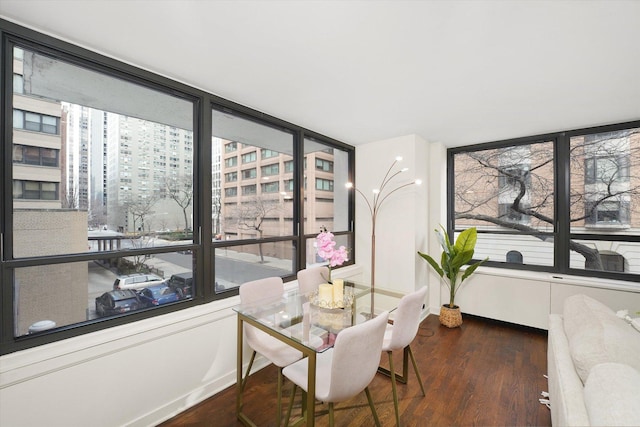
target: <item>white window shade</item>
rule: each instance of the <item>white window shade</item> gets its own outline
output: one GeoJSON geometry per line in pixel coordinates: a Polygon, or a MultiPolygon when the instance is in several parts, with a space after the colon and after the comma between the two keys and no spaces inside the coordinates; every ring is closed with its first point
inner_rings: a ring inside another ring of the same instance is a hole
{"type": "Polygon", "coordinates": [[[123,80],[36,53],[24,50],[24,94],[36,96],[85,106],[105,111],[165,124],[187,130],[193,131],[193,105],[190,101],[123,80]]]}

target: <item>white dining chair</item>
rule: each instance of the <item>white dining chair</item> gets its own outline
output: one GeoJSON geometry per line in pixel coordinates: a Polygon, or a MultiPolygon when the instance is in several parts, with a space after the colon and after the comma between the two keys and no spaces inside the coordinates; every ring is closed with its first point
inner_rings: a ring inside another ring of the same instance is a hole
{"type": "MultiPolygon", "coordinates": [[[[388,318],[388,312],[384,312],[370,320],[345,329],[338,333],[333,348],[317,355],[316,364],[316,370],[315,399],[329,404],[329,426],[334,426],[334,403],[348,400],[364,390],[366,394],[376,425],[381,425],[368,387],[375,375],[379,364],[384,333],[388,318]]],[[[308,388],[308,364],[306,360],[300,360],[284,368],[283,375],[292,381],[294,385],[286,417],[286,421],[288,426],[297,386],[306,392],[308,388]]]]}
{"type": "Polygon", "coordinates": [[[314,267],[310,267],[297,272],[297,279],[300,293],[306,294],[317,289],[319,284],[327,283],[329,276],[329,268],[326,266],[318,266],[314,267]]]}
{"type": "MultiPolygon", "coordinates": [[[[394,405],[397,425],[400,426],[399,408],[396,383],[396,375],[393,362],[393,351],[398,350],[406,351],[410,357],[415,372],[423,395],[425,395],[425,391],[412,350],[410,346],[416,335],[420,324],[420,317],[428,287],[423,287],[418,290],[404,296],[400,301],[398,307],[394,312],[393,324],[387,324],[382,347],[382,351],[387,352],[389,359],[389,369],[379,368],[379,371],[391,377],[394,405]]],[[[407,379],[407,361],[405,356],[403,363],[404,367],[404,375],[400,377],[401,381],[406,383],[407,379]]]]}
{"type": "MultiPolygon", "coordinates": [[[[259,353],[272,363],[278,367],[277,392],[277,425],[280,426],[282,414],[281,396],[283,379],[282,373],[282,369],[286,366],[302,358],[302,353],[283,342],[252,326],[244,324],[244,335],[248,344],[253,350],[247,371],[240,386],[243,391],[250,373],[256,354],[259,353]]],[[[278,277],[271,277],[243,283],[239,289],[239,293],[241,304],[252,304],[266,299],[279,297],[283,295],[284,289],[282,278],[278,277]]]]}

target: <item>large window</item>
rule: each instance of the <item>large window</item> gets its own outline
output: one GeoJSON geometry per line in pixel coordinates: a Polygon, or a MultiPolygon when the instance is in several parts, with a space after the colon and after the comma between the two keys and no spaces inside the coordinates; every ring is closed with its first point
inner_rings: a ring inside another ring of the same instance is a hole
{"type": "Polygon", "coordinates": [[[305,198],[308,202],[305,206],[305,229],[309,230],[306,241],[306,266],[314,266],[323,260],[317,256],[315,237],[320,230],[326,229],[335,234],[337,246],[343,245],[348,248],[353,248],[353,236],[350,232],[349,207],[349,192],[345,185],[351,181],[349,177],[349,159],[348,152],[328,145],[317,139],[309,137],[304,140],[304,165],[317,165],[305,170],[302,186],[305,198]],[[314,184],[306,186],[307,181],[314,184]]]}
{"type": "Polygon", "coordinates": [[[272,275],[276,267],[279,275],[294,275],[298,264],[296,252],[292,250],[296,242],[294,210],[295,191],[280,191],[282,181],[294,179],[294,172],[280,173],[279,164],[294,161],[294,134],[291,130],[276,128],[266,123],[234,113],[214,109],[212,113],[213,153],[218,150],[217,145],[222,144],[232,135],[241,145],[240,152],[243,163],[254,163],[255,167],[242,170],[242,179],[235,188],[227,186],[221,206],[220,221],[214,220],[212,227],[226,246],[224,250],[216,250],[215,275],[216,293],[223,294],[235,289],[244,281],[272,275]],[[256,240],[256,244],[239,244],[235,241],[256,240]],[[258,151],[262,156],[256,157],[258,151]]]}
{"type": "Polygon", "coordinates": [[[632,280],[640,280],[640,152],[640,123],[632,123],[480,145],[467,150],[463,147],[449,150],[451,212],[450,217],[456,233],[470,226],[477,226],[479,233],[476,253],[478,258],[490,257],[489,265],[508,267],[512,264],[524,264],[524,268],[632,280]]]}
{"type": "MultiPolygon", "coordinates": [[[[4,52],[14,52],[14,59],[5,63],[3,86],[9,108],[3,109],[0,128],[8,130],[0,178],[3,222],[1,271],[2,337],[2,354],[231,296],[242,282],[272,275],[293,279],[297,270],[306,267],[306,238],[316,234],[315,227],[306,232],[303,211],[316,212],[315,204],[329,205],[327,199],[302,198],[302,168],[306,130],[176,82],[152,74],[13,25],[0,20],[4,52]],[[165,305],[146,304],[142,294],[154,295],[158,292],[175,294],[165,305]],[[208,128],[195,124],[210,123],[208,128]]],[[[323,145],[323,158],[332,162],[331,150],[339,151],[346,178],[354,147],[320,136],[317,143],[323,145]]],[[[333,209],[322,209],[322,224],[334,223],[333,209]]],[[[351,224],[350,218],[340,216],[349,211],[345,198],[338,223],[351,224]]],[[[342,239],[351,241],[351,230],[341,225],[342,239]]]]}
{"type": "MultiPolygon", "coordinates": [[[[193,273],[193,254],[165,252],[177,243],[193,245],[193,152],[186,147],[192,141],[193,103],[131,81],[126,81],[39,51],[34,46],[13,46],[15,71],[21,72],[22,89],[13,94],[12,173],[13,193],[2,197],[10,210],[5,211],[12,243],[5,254],[7,285],[4,295],[13,296],[14,308],[11,322],[14,337],[30,336],[35,326],[46,322],[55,329],[148,309],[135,293],[144,287],[168,283],[175,273],[193,273]],[[119,311],[114,288],[116,282],[130,275],[155,277],[128,288],[134,303],[119,311]],[[145,106],[154,104],[159,108],[152,112],[145,106]],[[26,259],[38,265],[23,266],[26,259]],[[116,305],[106,308],[107,300],[116,305]]],[[[188,301],[198,294],[194,286],[191,292],[183,293],[175,301],[188,301]]]]}
{"type": "Polygon", "coordinates": [[[522,253],[525,264],[553,266],[553,226],[555,221],[553,145],[551,140],[470,151],[461,151],[453,154],[455,223],[456,231],[469,226],[476,226],[479,231],[476,253],[479,258],[489,257],[493,261],[507,262],[508,251],[516,250],[522,253]]]}

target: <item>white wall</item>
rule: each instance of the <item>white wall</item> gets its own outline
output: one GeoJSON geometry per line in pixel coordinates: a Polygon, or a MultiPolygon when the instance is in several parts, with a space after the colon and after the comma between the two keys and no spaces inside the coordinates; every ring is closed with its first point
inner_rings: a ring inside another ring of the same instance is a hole
{"type": "Polygon", "coordinates": [[[0,361],[0,426],[85,426],[154,425],[160,420],[177,413],[235,382],[235,361],[236,319],[230,307],[238,298],[233,298],[223,302],[217,302],[122,326],[3,356],[0,361]]]}
{"type": "MultiPolygon", "coordinates": [[[[368,199],[373,204],[373,189],[379,188],[389,168],[399,155],[403,159],[393,169],[391,174],[404,168],[410,169],[395,177],[381,194],[381,199],[399,186],[420,179],[422,184],[405,187],[390,195],[379,207],[376,223],[376,244],[375,281],[377,286],[408,292],[427,284],[426,271],[421,264],[416,252],[418,248],[427,245],[429,240],[426,227],[428,219],[430,171],[429,156],[430,145],[416,134],[356,146],[356,186],[368,199]]],[[[356,195],[356,263],[362,266],[365,280],[369,282],[371,275],[371,244],[372,218],[369,208],[361,195],[356,195]]]]}

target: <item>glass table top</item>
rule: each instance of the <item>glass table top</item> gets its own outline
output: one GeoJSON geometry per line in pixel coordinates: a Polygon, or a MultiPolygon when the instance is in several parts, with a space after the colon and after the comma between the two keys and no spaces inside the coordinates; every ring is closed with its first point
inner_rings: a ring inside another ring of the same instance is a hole
{"type": "Polygon", "coordinates": [[[320,352],[332,347],[338,333],[345,328],[361,323],[384,311],[389,311],[392,320],[394,311],[403,295],[398,292],[377,287],[372,294],[370,286],[354,282],[336,280],[334,285],[324,284],[315,291],[304,295],[296,289],[287,291],[280,297],[267,299],[251,304],[241,304],[233,308],[238,314],[258,323],[271,334],[294,340],[311,349],[320,352]]]}

